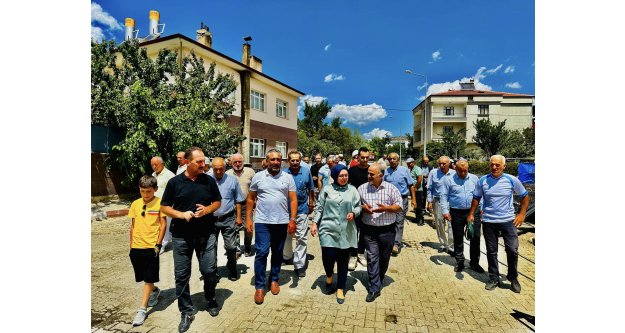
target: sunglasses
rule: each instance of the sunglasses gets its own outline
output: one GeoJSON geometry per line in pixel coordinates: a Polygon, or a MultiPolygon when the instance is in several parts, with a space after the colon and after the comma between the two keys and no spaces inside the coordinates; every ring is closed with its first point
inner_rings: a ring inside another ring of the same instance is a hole
{"type": "Polygon", "coordinates": [[[141,216],[144,217],[145,217],[146,209],[147,205],[145,203],[142,208],[143,212],[142,210],[141,216]]]}

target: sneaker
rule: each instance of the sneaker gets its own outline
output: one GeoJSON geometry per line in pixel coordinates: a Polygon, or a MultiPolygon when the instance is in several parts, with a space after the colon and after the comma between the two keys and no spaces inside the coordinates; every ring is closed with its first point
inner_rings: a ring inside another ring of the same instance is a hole
{"type": "Polygon", "coordinates": [[[356,269],[357,265],[358,258],[356,257],[350,256],[349,262],[348,265],[348,270],[350,271],[354,271],[356,269]]]}
{"type": "Polygon", "coordinates": [[[492,290],[496,288],[496,287],[500,287],[500,281],[498,280],[490,279],[492,280],[488,280],[490,281],[486,283],[485,288],[487,290],[492,290]]]}
{"type": "Polygon", "coordinates": [[[178,328],[178,332],[181,333],[186,332],[189,328],[191,324],[191,323],[194,319],[195,316],[192,313],[191,315],[187,314],[181,314],[181,320],[178,328]]]}
{"type": "Polygon", "coordinates": [[[156,286],[152,292],[151,291],[147,305],[151,307],[155,306],[158,302],[158,298],[160,294],[161,290],[157,287],[156,286]]]}
{"type": "Polygon", "coordinates": [[[521,291],[521,286],[517,279],[515,279],[510,281],[511,283],[511,290],[516,293],[520,293],[521,291]]]}
{"type": "Polygon", "coordinates": [[[364,254],[358,254],[357,260],[359,264],[366,268],[367,264],[366,258],[364,254]]]}
{"type": "Polygon", "coordinates": [[[145,308],[139,308],[135,317],[133,320],[132,325],[135,326],[139,326],[143,324],[147,316],[147,309],[145,308]]]}

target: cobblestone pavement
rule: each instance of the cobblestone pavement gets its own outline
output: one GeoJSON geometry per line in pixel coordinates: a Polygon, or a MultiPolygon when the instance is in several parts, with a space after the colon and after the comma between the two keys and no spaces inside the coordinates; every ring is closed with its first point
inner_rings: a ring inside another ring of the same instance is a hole
{"type": "MultiPolygon", "coordinates": [[[[222,276],[217,287],[217,300],[221,307],[219,316],[211,317],[207,312],[197,262],[194,258],[190,288],[193,301],[198,312],[188,332],[317,332],[322,331],[349,332],[530,332],[534,330],[535,297],[533,232],[520,235],[519,280],[523,288],[520,294],[513,293],[505,276],[507,272],[505,253],[501,238],[499,251],[500,271],[505,286],[488,292],[483,288],[488,278],[487,273],[478,274],[468,268],[461,273],[453,273],[455,260],[447,254],[437,252],[436,231],[429,225],[420,226],[406,221],[404,232],[405,247],[399,256],[392,258],[380,297],[371,303],[365,302],[368,279],[365,267],[360,266],[348,275],[345,304],[338,305],[333,295],[324,295],[321,291],[325,276],[322,266],[318,238],[309,237],[309,267],[305,278],[296,278],[293,273],[293,266],[283,264],[280,281],[281,293],[275,296],[268,292],[263,305],[256,305],[253,300],[253,257],[241,257],[236,265],[242,277],[236,282],[228,281],[222,239],[219,245],[218,272],[222,276]]],[[[135,281],[128,255],[128,239],[129,221],[125,216],[98,221],[92,220],[92,332],[177,332],[180,316],[175,298],[172,251],[167,251],[160,259],[160,281],[158,285],[162,290],[158,304],[150,310],[144,325],[133,328],[131,322],[139,303],[142,284],[135,281]]],[[[487,269],[483,238],[480,264],[487,269]]],[[[464,253],[468,256],[468,243],[464,253]]]]}

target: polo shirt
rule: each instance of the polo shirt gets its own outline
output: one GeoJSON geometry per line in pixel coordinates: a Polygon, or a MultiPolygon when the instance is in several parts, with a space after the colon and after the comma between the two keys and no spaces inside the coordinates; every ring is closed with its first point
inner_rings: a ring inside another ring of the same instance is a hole
{"type": "Polygon", "coordinates": [[[446,175],[442,173],[439,168],[430,171],[427,182],[428,193],[427,194],[427,202],[433,202],[434,199],[439,198],[439,189],[440,183],[443,177],[447,177],[452,176],[456,174],[455,170],[451,169],[450,168],[446,175]]]}
{"type": "Polygon", "coordinates": [[[163,168],[163,169],[160,174],[157,175],[155,171],[151,174],[157,179],[157,183],[158,189],[155,193],[155,197],[162,198],[166,186],[169,180],[175,176],[175,174],[166,168],[163,168]]]}
{"type": "Polygon", "coordinates": [[[473,174],[468,173],[464,179],[460,178],[456,173],[451,177],[444,177],[439,188],[440,202],[442,213],[445,214],[449,213],[450,208],[459,209],[470,209],[473,197],[473,193],[479,180],[478,177],[473,174]]]}
{"type": "MultiPolygon", "coordinates": [[[[373,209],[377,208],[379,204],[387,205],[391,205],[395,204],[403,208],[403,204],[401,195],[398,189],[393,185],[383,180],[379,187],[377,188],[369,183],[365,183],[358,187],[358,192],[361,198],[361,203],[370,205],[373,209]]],[[[395,223],[396,216],[396,212],[374,212],[373,214],[361,213],[362,222],[365,224],[375,226],[385,226],[395,223]]]]}
{"type": "Polygon", "coordinates": [[[476,187],[473,193],[473,197],[478,200],[483,197],[482,216],[482,221],[488,223],[501,223],[513,221],[515,217],[513,202],[513,194],[517,194],[522,198],[529,194],[517,177],[504,173],[497,179],[491,173],[480,178],[476,187]]]}
{"type": "Polygon", "coordinates": [[[235,208],[236,203],[244,201],[245,199],[242,194],[242,192],[239,183],[235,177],[227,174],[224,174],[220,181],[213,175],[210,176],[215,180],[222,198],[220,208],[212,214],[217,217],[225,215],[233,211],[235,208]]]}
{"type": "Polygon", "coordinates": [[[158,239],[160,228],[160,218],[165,215],[160,214],[161,199],[155,196],[154,199],[147,204],[145,204],[142,198],[133,201],[128,213],[128,217],[134,219],[134,225],[132,235],[132,244],[131,248],[138,249],[154,248],[158,239]],[[143,210],[143,205],[147,206],[145,210],[143,210]]]}
{"type": "MultiPolygon", "coordinates": [[[[415,183],[415,185],[418,181],[418,177],[422,175],[422,172],[420,167],[415,166],[411,171],[410,169],[410,174],[412,177],[415,183]]],[[[419,187],[415,190],[418,191],[422,191],[423,187],[423,185],[422,187],[424,179],[422,176],[422,179],[421,186],[417,186],[419,187]]]]}
{"type": "Polygon", "coordinates": [[[319,177],[323,177],[322,179],[322,183],[324,187],[329,184],[333,183],[333,181],[330,176],[330,169],[328,165],[326,164],[325,164],[319,169],[318,174],[319,177]]]}
{"type": "MultiPolygon", "coordinates": [[[[201,172],[194,181],[187,177],[184,172],[169,180],[161,201],[161,206],[169,206],[181,212],[190,211],[195,212],[197,208],[196,204],[201,204],[207,206],[216,201],[221,201],[222,198],[215,180],[211,177],[201,172]]],[[[173,237],[201,236],[200,237],[208,235],[215,219],[213,214],[208,214],[198,218],[191,218],[188,222],[184,219],[173,218],[171,223],[170,230],[173,237]]]]}
{"type": "Polygon", "coordinates": [[[348,179],[349,184],[350,184],[357,188],[361,185],[368,182],[368,167],[366,168],[361,168],[358,166],[357,166],[350,168],[348,171],[349,178],[348,179]]]}
{"type": "Polygon", "coordinates": [[[409,187],[415,183],[412,177],[408,168],[403,166],[398,165],[395,170],[389,166],[386,170],[384,176],[384,180],[390,183],[396,187],[400,192],[402,196],[406,196],[410,194],[409,187]]]}
{"type": "Polygon", "coordinates": [[[252,192],[256,192],[257,196],[256,204],[254,214],[254,223],[277,224],[289,224],[289,211],[288,200],[289,192],[296,192],[296,186],[293,177],[282,170],[275,176],[271,175],[268,170],[264,170],[257,173],[253,178],[249,190],[252,192]]]}
{"type": "Polygon", "coordinates": [[[293,177],[295,183],[297,196],[298,205],[297,214],[308,214],[308,206],[310,191],[314,189],[313,180],[309,168],[305,167],[301,167],[297,174],[293,174],[290,168],[282,170],[293,177]]]}

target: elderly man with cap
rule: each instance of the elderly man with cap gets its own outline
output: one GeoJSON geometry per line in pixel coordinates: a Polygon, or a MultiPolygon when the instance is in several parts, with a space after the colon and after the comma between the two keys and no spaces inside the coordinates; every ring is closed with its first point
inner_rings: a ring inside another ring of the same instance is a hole
{"type": "Polygon", "coordinates": [[[467,218],[468,223],[474,223],[474,213],[483,197],[482,214],[482,226],[487,252],[489,280],[485,286],[485,290],[492,290],[501,285],[499,278],[499,272],[497,255],[498,251],[498,236],[503,237],[507,260],[508,273],[507,278],[511,283],[511,290],[516,293],[520,293],[521,287],[517,279],[518,275],[517,265],[518,261],[518,237],[516,228],[523,224],[529,201],[528,192],[520,181],[515,177],[503,172],[506,166],[505,157],[501,155],[493,155],[490,159],[490,167],[491,173],[480,178],[473,194],[471,209],[467,218]],[[514,193],[522,199],[519,214],[515,215],[513,200],[514,193]]]}
{"type": "Polygon", "coordinates": [[[423,177],[421,174],[421,167],[415,167],[415,161],[413,158],[409,158],[406,160],[409,171],[410,169],[410,174],[413,179],[415,183],[414,185],[415,189],[416,203],[413,207],[415,214],[415,220],[417,225],[421,226],[424,224],[423,219],[423,206],[422,208],[423,196],[422,183],[423,177]]]}
{"type": "Polygon", "coordinates": [[[450,159],[446,156],[441,156],[438,160],[439,168],[431,170],[428,179],[428,187],[427,200],[428,204],[427,208],[429,211],[433,211],[435,220],[436,229],[439,241],[441,245],[438,251],[441,252],[447,251],[451,255],[453,255],[453,237],[452,230],[449,223],[443,219],[440,204],[440,198],[439,189],[444,177],[450,177],[457,173],[453,170],[450,170],[450,159]]]}

